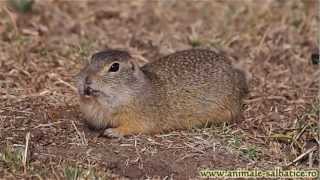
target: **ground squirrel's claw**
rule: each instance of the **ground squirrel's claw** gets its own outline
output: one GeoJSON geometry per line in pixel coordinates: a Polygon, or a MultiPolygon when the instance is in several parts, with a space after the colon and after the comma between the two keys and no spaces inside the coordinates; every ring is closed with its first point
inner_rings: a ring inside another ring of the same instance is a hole
{"type": "Polygon", "coordinates": [[[108,128],[110,129],[106,129],[102,134],[102,136],[110,138],[122,138],[123,136],[123,135],[112,128],[108,128]]]}

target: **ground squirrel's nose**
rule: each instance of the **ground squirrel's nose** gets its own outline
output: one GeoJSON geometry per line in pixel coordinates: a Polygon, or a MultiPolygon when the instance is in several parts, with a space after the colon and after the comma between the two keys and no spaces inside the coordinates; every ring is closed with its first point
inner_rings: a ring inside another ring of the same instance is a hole
{"type": "Polygon", "coordinates": [[[91,79],[87,76],[85,79],[84,84],[84,95],[86,95],[90,96],[92,94],[91,91],[91,90],[90,86],[92,83],[91,79]]]}
{"type": "Polygon", "coordinates": [[[85,85],[91,85],[92,83],[91,79],[90,79],[88,75],[85,79],[85,85]]]}

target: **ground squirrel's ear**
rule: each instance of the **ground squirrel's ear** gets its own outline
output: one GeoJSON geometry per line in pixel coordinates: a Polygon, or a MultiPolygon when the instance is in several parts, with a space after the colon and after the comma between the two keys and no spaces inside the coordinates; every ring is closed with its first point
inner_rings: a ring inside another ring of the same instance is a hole
{"type": "Polygon", "coordinates": [[[134,76],[139,77],[140,77],[144,74],[143,73],[140,69],[138,64],[137,63],[133,61],[129,61],[131,70],[132,70],[134,76]]]}

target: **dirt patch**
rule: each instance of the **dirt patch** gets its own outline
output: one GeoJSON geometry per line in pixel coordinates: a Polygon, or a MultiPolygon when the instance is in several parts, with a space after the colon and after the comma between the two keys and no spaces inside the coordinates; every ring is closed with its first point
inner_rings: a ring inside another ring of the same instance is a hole
{"type": "MultiPolygon", "coordinates": [[[[227,152],[222,146],[216,148],[211,145],[205,145],[208,147],[196,147],[204,144],[194,145],[193,135],[186,132],[175,132],[171,134],[152,136],[146,136],[142,135],[120,139],[110,139],[100,136],[100,133],[90,130],[82,123],[82,119],[77,107],[47,107],[46,98],[27,98],[21,102],[10,103],[10,111],[2,112],[2,117],[13,117],[10,112],[14,112],[16,117],[21,117],[19,124],[15,121],[5,121],[4,128],[1,132],[1,146],[5,147],[5,142],[22,145],[26,142],[24,138],[27,132],[31,132],[31,140],[29,146],[29,160],[31,165],[36,162],[50,162],[54,161],[71,162],[79,162],[88,161],[97,163],[100,168],[111,170],[109,172],[129,178],[166,177],[172,177],[184,179],[198,176],[198,171],[202,168],[211,167],[229,169],[233,168],[235,163],[240,167],[245,167],[248,161],[231,152],[227,152]],[[27,101],[30,107],[25,109],[24,105],[27,101]]],[[[206,143],[220,143],[213,136],[209,138],[198,133],[195,134],[206,143]]]]}

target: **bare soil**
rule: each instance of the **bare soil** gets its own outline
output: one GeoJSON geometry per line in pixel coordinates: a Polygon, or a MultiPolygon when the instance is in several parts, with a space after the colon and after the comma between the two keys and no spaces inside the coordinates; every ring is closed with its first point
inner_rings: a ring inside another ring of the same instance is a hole
{"type": "Polygon", "coordinates": [[[3,1],[0,5],[0,155],[0,178],[9,179],[25,178],[54,179],[90,179],[97,177],[102,179],[119,178],[137,179],[156,178],[191,179],[199,177],[199,171],[205,169],[228,169],[247,168],[272,169],[276,167],[287,169],[313,169],[319,167],[319,114],[320,110],[319,91],[319,65],[313,64],[310,58],[311,54],[319,51],[319,17],[318,13],[319,2],[315,0],[269,1],[263,3],[257,1],[116,1],[35,1],[31,11],[24,13],[19,12],[3,1]],[[121,139],[110,139],[100,136],[100,132],[89,130],[83,123],[83,117],[78,108],[78,101],[73,78],[85,64],[92,54],[107,48],[116,48],[129,50],[141,65],[175,51],[191,48],[207,48],[231,56],[234,65],[246,71],[249,79],[250,92],[244,101],[243,116],[237,123],[225,124],[208,128],[172,132],[168,134],[131,136],[121,139]]]}

